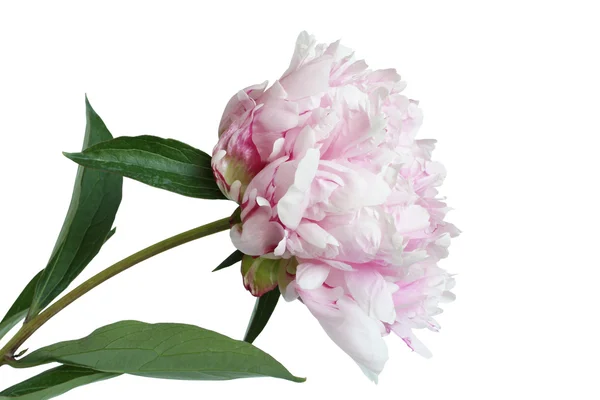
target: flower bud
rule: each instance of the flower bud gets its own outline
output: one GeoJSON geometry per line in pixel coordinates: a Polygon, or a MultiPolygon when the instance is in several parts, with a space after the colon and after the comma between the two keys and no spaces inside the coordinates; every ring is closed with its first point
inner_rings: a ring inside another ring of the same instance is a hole
{"type": "Polygon", "coordinates": [[[261,257],[254,257],[245,255],[242,260],[242,267],[241,267],[244,285],[254,296],[259,297],[272,290],[279,285],[284,287],[292,280],[288,277],[293,277],[297,263],[296,258],[286,259],[272,259],[261,257]]]}

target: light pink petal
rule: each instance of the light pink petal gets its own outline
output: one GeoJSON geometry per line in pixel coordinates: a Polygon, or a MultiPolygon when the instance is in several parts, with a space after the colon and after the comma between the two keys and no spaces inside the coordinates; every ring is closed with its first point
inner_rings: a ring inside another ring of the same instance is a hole
{"type": "Polygon", "coordinates": [[[275,186],[275,190],[273,200],[274,202],[278,203],[281,198],[286,194],[289,188],[293,185],[298,162],[287,162],[281,165],[278,169],[273,178],[273,182],[275,186]]]}
{"type": "Polygon", "coordinates": [[[280,157],[282,152],[285,141],[284,137],[280,137],[273,142],[273,149],[266,162],[270,162],[280,157]]]}
{"type": "Polygon", "coordinates": [[[345,274],[347,286],[350,294],[355,300],[358,305],[371,317],[382,321],[391,324],[395,322],[396,316],[395,306],[389,286],[381,274],[372,270],[361,270],[352,272],[345,274]]]}
{"type": "Polygon", "coordinates": [[[245,88],[246,89],[240,91],[230,99],[224,110],[219,126],[219,133],[225,131],[233,119],[255,106],[255,99],[257,98],[262,94],[268,83],[266,80],[265,82],[245,88]]]}
{"type": "Polygon", "coordinates": [[[353,270],[352,266],[347,263],[341,261],[325,259],[323,259],[319,261],[321,261],[334,268],[337,269],[344,271],[351,271],[353,270]]]}
{"type": "Polygon", "coordinates": [[[311,62],[302,66],[280,80],[281,85],[287,91],[289,100],[296,100],[325,93],[329,88],[329,77],[332,61],[332,56],[324,56],[319,59],[311,62]]]}
{"type": "Polygon", "coordinates": [[[253,187],[246,191],[243,197],[242,207],[242,211],[240,216],[242,221],[246,220],[247,216],[257,207],[256,200],[258,193],[258,188],[253,187]]]}
{"type": "Polygon", "coordinates": [[[414,335],[411,328],[405,326],[400,323],[396,323],[391,327],[392,331],[402,338],[406,345],[418,354],[426,358],[431,358],[432,354],[430,350],[414,335]]]}
{"type": "Polygon", "coordinates": [[[407,267],[423,260],[427,258],[427,251],[423,250],[412,250],[414,251],[406,252],[402,253],[401,260],[399,263],[400,264],[404,267],[407,267]]]}
{"type": "Polygon", "coordinates": [[[252,138],[252,142],[256,148],[259,155],[261,161],[266,162],[278,153],[278,147],[281,148],[281,142],[284,137],[283,131],[265,131],[258,135],[253,134],[252,138]]]}
{"type": "Polygon", "coordinates": [[[296,232],[291,232],[288,238],[286,245],[287,249],[289,250],[291,254],[295,255],[300,254],[304,252],[304,247],[302,242],[303,242],[296,232]]]}
{"type": "Polygon", "coordinates": [[[303,217],[306,208],[308,204],[308,199],[305,192],[292,185],[284,196],[280,200],[277,205],[277,212],[280,219],[285,226],[290,229],[296,229],[303,217]]]}
{"type": "Polygon", "coordinates": [[[344,186],[333,192],[330,199],[332,205],[341,210],[350,210],[362,207],[379,205],[384,203],[391,192],[391,188],[382,177],[357,167],[357,169],[338,173],[344,182],[344,186]]]}
{"type": "Polygon", "coordinates": [[[346,297],[342,297],[334,304],[311,292],[318,292],[329,289],[316,289],[312,291],[300,291],[300,297],[319,322],[331,339],[356,362],[368,378],[376,382],[388,358],[388,352],[387,347],[381,335],[380,325],[374,320],[366,315],[362,309],[353,301],[346,297]]]}
{"type": "Polygon", "coordinates": [[[317,247],[322,249],[326,248],[328,244],[336,246],[339,244],[335,237],[319,226],[318,224],[310,222],[303,222],[299,224],[296,230],[299,236],[303,238],[307,242],[317,247]]]}
{"type": "Polygon", "coordinates": [[[316,140],[315,133],[313,129],[309,126],[305,126],[299,133],[294,145],[293,151],[293,155],[295,159],[303,158],[306,153],[309,149],[315,148],[316,140]]]}
{"type": "Polygon", "coordinates": [[[387,82],[394,83],[400,81],[401,77],[396,71],[395,69],[383,69],[379,70],[376,70],[370,73],[367,78],[371,83],[380,82],[387,82]]]}
{"type": "Polygon", "coordinates": [[[321,286],[325,281],[329,275],[330,267],[326,265],[318,263],[302,263],[297,266],[296,277],[296,281],[299,287],[306,290],[315,289],[321,286]]]}
{"type": "Polygon", "coordinates": [[[396,219],[398,232],[405,233],[426,229],[429,225],[429,214],[426,209],[418,205],[412,205],[398,211],[396,219]]]}
{"type": "Polygon", "coordinates": [[[257,211],[246,220],[243,225],[239,224],[233,227],[230,232],[231,240],[236,248],[245,254],[253,256],[260,256],[273,251],[284,236],[284,229],[278,222],[270,221],[269,215],[264,212],[257,211]]]}
{"type": "Polygon", "coordinates": [[[241,194],[242,184],[239,180],[235,180],[230,186],[228,194],[228,198],[234,201],[239,203],[241,199],[240,198],[241,194]]]}
{"type": "Polygon", "coordinates": [[[274,100],[264,105],[256,112],[253,127],[253,135],[258,136],[265,132],[284,132],[296,126],[298,122],[298,108],[295,103],[284,100],[274,100]]]}
{"type": "Polygon", "coordinates": [[[297,228],[302,218],[305,209],[308,204],[308,199],[306,194],[315,176],[319,161],[319,154],[318,150],[310,149],[299,163],[294,175],[294,182],[290,187],[287,192],[279,201],[277,205],[277,212],[282,223],[291,229],[297,228]]]}
{"type": "Polygon", "coordinates": [[[295,278],[294,271],[290,271],[290,263],[284,268],[280,268],[278,278],[278,283],[281,294],[284,299],[289,302],[294,300],[298,298],[297,285],[295,278]]]}
{"type": "Polygon", "coordinates": [[[266,161],[273,152],[275,142],[283,137],[284,132],[294,127],[298,124],[298,108],[296,104],[285,100],[277,99],[272,100],[265,104],[255,113],[252,128],[252,140],[256,147],[263,161],[266,161]]]}
{"type": "Polygon", "coordinates": [[[278,244],[274,250],[274,254],[277,258],[281,256],[285,253],[287,242],[288,235],[287,231],[284,231],[284,236],[280,242],[278,244]]]}
{"type": "Polygon", "coordinates": [[[382,231],[382,222],[375,216],[371,216],[363,212],[354,217],[349,223],[341,224],[335,220],[332,222],[330,218],[320,222],[321,226],[337,238],[340,244],[340,255],[345,260],[360,263],[369,261],[376,257],[381,247],[382,241],[386,232],[382,231]]]}
{"type": "Polygon", "coordinates": [[[315,149],[309,149],[304,157],[298,165],[298,168],[295,175],[294,185],[300,190],[304,191],[308,190],[316,174],[318,166],[320,155],[319,151],[315,149]]]}
{"type": "MultiPolygon", "coordinates": [[[[256,196],[258,193],[265,194],[266,190],[272,182],[275,176],[279,169],[285,161],[287,161],[288,156],[284,156],[266,165],[252,180],[248,185],[244,198],[244,202],[246,201],[250,193],[255,193],[256,196]]],[[[244,209],[242,215],[242,219],[244,219],[246,209],[246,205],[244,205],[244,209]]]]}
{"type": "Polygon", "coordinates": [[[297,38],[294,54],[293,55],[289,67],[283,75],[282,77],[284,77],[296,70],[304,63],[315,55],[316,38],[312,35],[308,34],[306,31],[302,31],[297,38]]]}

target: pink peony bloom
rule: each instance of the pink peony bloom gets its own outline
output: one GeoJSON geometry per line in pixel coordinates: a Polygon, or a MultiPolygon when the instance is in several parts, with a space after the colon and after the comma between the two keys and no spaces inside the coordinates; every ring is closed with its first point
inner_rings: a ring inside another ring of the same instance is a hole
{"type": "Polygon", "coordinates": [[[458,229],[443,220],[449,208],[436,195],[446,173],[442,164],[431,160],[435,140],[415,140],[423,116],[417,103],[401,94],[406,85],[394,69],[369,71],[365,62],[354,60],[353,53],[336,42],[329,45],[317,44],[314,38],[303,31],[299,36],[290,66],[280,79],[267,89],[266,83],[249,87],[232,98],[226,108],[220,126],[220,138],[213,154],[213,169],[223,192],[242,206],[241,223],[231,229],[232,242],[246,255],[243,269],[245,286],[257,297],[278,285],[286,300],[300,299],[318,320],[332,340],[355,360],[369,378],[376,381],[389,355],[383,337],[392,332],[401,337],[410,348],[425,356],[430,354],[412,333],[415,328],[440,329],[433,317],[442,311],[437,304],[452,299],[453,278],[435,264],[446,256],[451,237],[458,235],[458,229]]]}

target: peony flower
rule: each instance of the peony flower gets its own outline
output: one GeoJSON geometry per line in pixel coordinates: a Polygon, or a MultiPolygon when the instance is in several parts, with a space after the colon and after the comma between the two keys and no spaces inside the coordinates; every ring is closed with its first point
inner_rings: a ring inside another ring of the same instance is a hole
{"type": "Polygon", "coordinates": [[[267,89],[267,82],[241,90],[227,105],[219,129],[219,141],[214,150],[212,166],[222,191],[241,206],[241,222],[230,230],[233,244],[245,254],[242,269],[245,287],[257,297],[278,286],[286,300],[301,300],[335,343],[354,359],[368,377],[375,381],[389,356],[383,337],[393,332],[415,351],[428,357],[429,352],[412,331],[423,327],[437,332],[439,326],[433,317],[441,312],[440,303],[452,300],[453,278],[436,264],[447,255],[451,237],[458,235],[458,229],[444,220],[448,209],[435,188],[443,182],[446,172],[441,164],[431,159],[435,141],[414,139],[423,117],[417,102],[402,95],[405,85],[394,69],[370,71],[364,61],[355,61],[353,53],[336,42],[328,45],[317,44],[314,38],[303,31],[299,36],[290,66],[280,79],[267,89]]]}

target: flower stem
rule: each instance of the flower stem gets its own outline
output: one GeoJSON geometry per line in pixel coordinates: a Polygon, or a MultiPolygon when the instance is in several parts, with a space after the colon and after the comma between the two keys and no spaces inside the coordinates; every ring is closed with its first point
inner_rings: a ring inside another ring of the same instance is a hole
{"type": "Polygon", "coordinates": [[[229,229],[234,221],[231,216],[187,231],[166,239],[148,247],[120,261],[97,274],[81,284],[49,307],[44,311],[25,323],[12,339],[0,351],[0,365],[7,364],[15,366],[15,354],[19,347],[35,332],[50,319],[73,302],[97,286],[120,273],[141,262],[165,251],[200,238],[229,229]]]}

